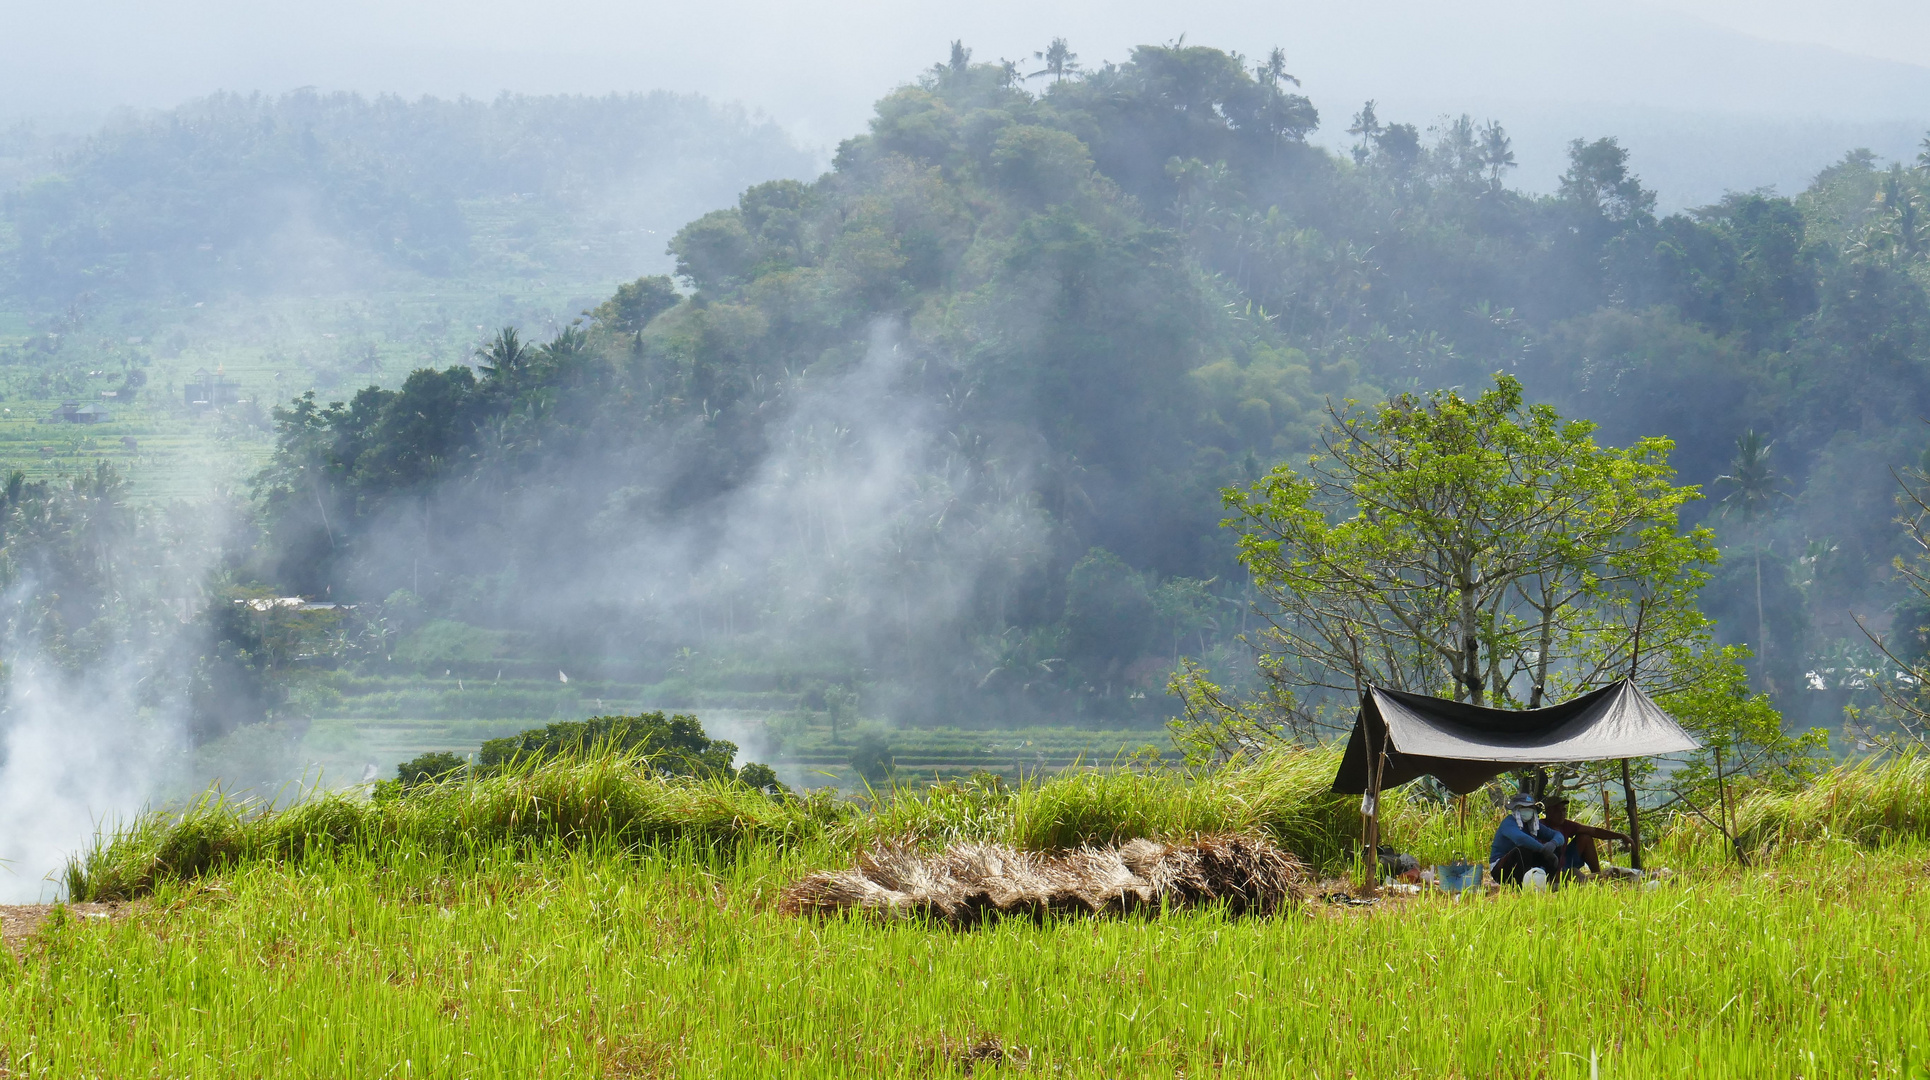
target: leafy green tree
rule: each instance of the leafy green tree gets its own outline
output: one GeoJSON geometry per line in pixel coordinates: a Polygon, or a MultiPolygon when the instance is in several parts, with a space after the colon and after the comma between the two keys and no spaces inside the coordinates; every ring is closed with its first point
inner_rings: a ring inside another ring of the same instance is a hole
{"type": "Polygon", "coordinates": [[[686,715],[667,716],[660,711],[636,715],[596,716],[583,721],[562,721],[482,743],[476,762],[479,772],[497,771],[525,761],[608,752],[637,757],[663,776],[735,779],[738,773],[731,765],[738,749],[733,742],[708,737],[697,717],[686,715]]]}
{"type": "Polygon", "coordinates": [[[1892,568],[1906,592],[1903,600],[1897,604],[1892,625],[1885,631],[1882,624],[1857,615],[1856,625],[1897,672],[1880,672],[1875,681],[1883,706],[1864,721],[1884,720],[1896,726],[1906,744],[1914,743],[1919,751],[1930,751],[1930,451],[1926,451],[1915,465],[1894,471],[1898,488],[1895,500],[1900,512],[1895,520],[1909,542],[1909,552],[1893,557],[1892,568]]]}
{"type": "Polygon", "coordinates": [[[397,781],[404,791],[426,783],[431,783],[462,775],[468,767],[465,757],[447,751],[430,751],[397,766],[397,781]]]}
{"type": "Polygon", "coordinates": [[[859,698],[855,692],[843,685],[834,685],[823,689],[821,697],[830,730],[831,743],[836,746],[840,741],[841,728],[856,717],[859,698]]]}
{"type": "Polygon", "coordinates": [[[882,786],[890,780],[895,770],[895,764],[887,738],[881,732],[869,731],[859,737],[850,758],[850,765],[864,782],[874,787],[882,786]]]}
{"type": "Polygon", "coordinates": [[[1080,661],[1081,675],[1096,685],[1116,681],[1120,670],[1143,652],[1156,609],[1144,579],[1114,553],[1095,547],[1073,566],[1067,577],[1065,618],[1074,655],[1080,661]]]}
{"type": "Polygon", "coordinates": [[[1647,439],[1628,449],[1597,446],[1588,422],[1562,420],[1548,405],[1525,405],[1519,381],[1497,375],[1494,387],[1471,401],[1453,392],[1398,397],[1377,408],[1338,410],[1305,474],[1281,465],[1253,488],[1226,491],[1244,562],[1269,608],[1261,649],[1287,660],[1271,677],[1350,693],[1370,685],[1452,696],[1476,704],[1537,706],[1549,690],[1595,686],[1633,670],[1643,670],[1652,689],[1674,688],[1688,673],[1689,659],[1705,644],[1707,622],[1695,607],[1695,593],[1716,557],[1708,530],[1679,528],[1677,514],[1698,492],[1671,484],[1667,439],[1647,439]]]}
{"type": "Polygon", "coordinates": [[[619,286],[613,296],[587,313],[598,325],[623,334],[638,334],[658,315],[676,306],[682,299],[670,277],[662,275],[644,277],[619,286]]]}
{"type": "Polygon", "coordinates": [[[1588,142],[1579,138],[1570,143],[1570,167],[1559,180],[1558,192],[1564,202],[1612,222],[1621,223],[1652,217],[1656,199],[1654,192],[1644,188],[1628,167],[1628,151],[1613,137],[1588,142]]]}
{"type": "Polygon", "coordinates": [[[1267,58],[1256,70],[1255,74],[1265,85],[1277,88],[1283,81],[1299,87],[1300,79],[1286,72],[1286,54],[1284,49],[1277,46],[1270,50],[1267,58]]]}

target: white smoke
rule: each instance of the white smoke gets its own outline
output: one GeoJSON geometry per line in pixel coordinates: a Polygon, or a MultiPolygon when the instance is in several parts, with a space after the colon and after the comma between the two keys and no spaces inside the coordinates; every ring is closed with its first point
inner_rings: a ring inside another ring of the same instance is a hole
{"type": "Polygon", "coordinates": [[[49,668],[45,661],[32,657],[12,662],[0,719],[0,882],[0,903],[46,902],[62,895],[59,873],[69,856],[88,847],[97,828],[123,820],[154,801],[179,766],[179,717],[142,708],[136,697],[139,665],[116,665],[114,671],[79,680],[49,668]]]}
{"type": "Polygon", "coordinates": [[[14,518],[8,561],[28,564],[0,597],[0,672],[0,901],[54,900],[63,892],[59,874],[68,858],[89,848],[98,830],[109,831],[150,806],[172,802],[213,777],[198,777],[188,745],[189,675],[205,651],[207,587],[231,518],[231,504],[220,497],[162,507],[126,506],[79,482],[63,492],[55,482],[57,504],[29,504],[14,518]]]}

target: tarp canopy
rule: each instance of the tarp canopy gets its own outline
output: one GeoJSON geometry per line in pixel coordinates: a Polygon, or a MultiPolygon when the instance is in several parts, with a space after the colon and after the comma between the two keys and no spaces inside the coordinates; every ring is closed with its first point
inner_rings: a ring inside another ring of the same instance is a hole
{"type": "Polygon", "coordinates": [[[1387,752],[1379,787],[1385,791],[1430,773],[1456,794],[1468,794],[1512,767],[1649,756],[1694,750],[1700,745],[1631,681],[1625,679],[1563,704],[1535,710],[1507,711],[1373,687],[1366,692],[1332,789],[1338,794],[1364,794],[1368,791],[1370,753],[1387,752]]]}

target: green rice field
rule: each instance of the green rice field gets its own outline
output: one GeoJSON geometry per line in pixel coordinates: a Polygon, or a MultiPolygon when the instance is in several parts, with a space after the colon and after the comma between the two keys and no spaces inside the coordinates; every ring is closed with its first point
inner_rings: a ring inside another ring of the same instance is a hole
{"type": "MultiPolygon", "coordinates": [[[[112,918],[58,912],[22,943],[0,979],[0,1048],[10,1077],[257,1076],[608,1077],[678,1076],[1917,1077],[1930,1065],[1930,954],[1919,938],[1930,909],[1930,850],[1924,843],[1925,770],[1921,762],[1833,774],[1809,802],[1764,795],[1741,808],[1759,858],[1743,869],[1686,826],[1668,831],[1652,856],[1675,874],[1650,886],[1581,885],[1558,892],[1386,898],[1368,907],[1311,901],[1276,919],[1233,919],[1210,909],[1134,919],[1011,919],[971,931],[857,918],[799,919],[777,911],[778,891],[810,870],[846,863],[870,835],[997,835],[1020,845],[1228,825],[1263,829],[1302,847],[1346,817],[1311,785],[1332,762],[1323,754],[1202,777],[1088,773],[993,796],[900,793],[867,810],[758,804],[714,786],[667,782],[649,791],[596,764],[427,793],[421,805],[311,810],[217,827],[213,810],[189,830],[230,854],[156,883],[112,918]]],[[[186,849],[182,827],[156,820],[83,866],[104,883],[115,864],[186,849]]],[[[1389,829],[1432,849],[1456,842],[1436,813],[1410,803],[1390,812],[1389,829]]]]}

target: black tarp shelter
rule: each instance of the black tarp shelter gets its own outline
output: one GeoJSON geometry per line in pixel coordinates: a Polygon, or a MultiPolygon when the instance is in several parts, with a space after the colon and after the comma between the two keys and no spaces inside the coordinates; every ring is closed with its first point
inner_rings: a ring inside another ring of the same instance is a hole
{"type": "Polygon", "coordinates": [[[1395,787],[1431,774],[1457,794],[1469,794],[1510,768],[1566,762],[1636,758],[1698,749],[1699,744],[1631,681],[1625,679],[1568,702],[1537,710],[1507,711],[1379,688],[1366,691],[1332,790],[1340,794],[1369,794],[1395,787]],[[1378,777],[1369,772],[1375,757],[1385,752],[1378,777]]]}

